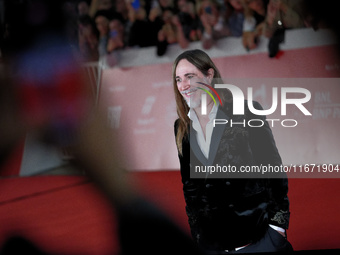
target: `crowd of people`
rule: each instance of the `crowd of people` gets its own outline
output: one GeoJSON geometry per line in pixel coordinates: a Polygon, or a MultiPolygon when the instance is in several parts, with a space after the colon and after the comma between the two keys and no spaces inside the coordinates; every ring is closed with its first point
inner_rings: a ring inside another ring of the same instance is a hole
{"type": "Polygon", "coordinates": [[[251,50],[257,47],[258,37],[263,36],[275,39],[272,48],[272,55],[275,55],[280,39],[281,32],[286,29],[306,27],[311,25],[303,13],[303,5],[301,0],[163,0],[69,0],[67,10],[73,15],[76,21],[77,38],[77,47],[84,61],[95,61],[104,55],[111,54],[116,51],[130,48],[155,46],[157,57],[165,54],[169,44],[179,44],[181,48],[186,49],[190,42],[201,41],[203,49],[209,49],[214,46],[216,41],[224,37],[239,37],[247,50],[251,50]]]}
{"type": "MultiPolygon", "coordinates": [[[[155,55],[161,56],[166,53],[168,45],[177,44],[183,49],[187,49],[191,42],[200,41],[203,49],[207,50],[213,47],[219,39],[226,37],[238,37],[246,50],[256,49],[261,36],[269,38],[269,56],[274,57],[278,51],[278,46],[283,40],[284,31],[288,29],[306,27],[315,27],[319,25],[315,18],[306,15],[305,8],[306,1],[302,0],[63,0],[63,10],[66,15],[63,19],[63,26],[67,27],[67,33],[83,62],[97,61],[103,56],[117,56],[118,51],[134,48],[154,46],[156,50],[155,55]]],[[[5,24],[1,27],[2,33],[1,46],[11,34],[8,30],[12,27],[5,24]]],[[[5,21],[9,20],[17,24],[16,30],[23,31],[18,37],[22,37],[22,33],[26,33],[20,23],[5,15],[5,21]]],[[[39,8],[37,14],[35,18],[39,19],[39,8]]],[[[31,25],[35,27],[34,19],[31,25]]],[[[12,37],[12,42],[18,40],[12,37]]],[[[14,9],[16,5],[11,3],[14,9]]]]}

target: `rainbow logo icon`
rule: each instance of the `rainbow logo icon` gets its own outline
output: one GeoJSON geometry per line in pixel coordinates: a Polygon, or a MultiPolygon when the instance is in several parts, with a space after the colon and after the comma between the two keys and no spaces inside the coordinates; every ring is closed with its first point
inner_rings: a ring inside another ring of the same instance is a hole
{"type": "MultiPolygon", "coordinates": [[[[216,96],[218,99],[222,107],[223,105],[221,99],[216,90],[211,86],[202,82],[197,82],[197,83],[207,87],[208,88],[212,91],[213,91],[216,96]]],[[[217,103],[214,97],[211,92],[210,92],[206,89],[198,87],[197,88],[202,90],[206,92],[213,100],[215,104],[216,106],[217,104],[217,103]]]]}

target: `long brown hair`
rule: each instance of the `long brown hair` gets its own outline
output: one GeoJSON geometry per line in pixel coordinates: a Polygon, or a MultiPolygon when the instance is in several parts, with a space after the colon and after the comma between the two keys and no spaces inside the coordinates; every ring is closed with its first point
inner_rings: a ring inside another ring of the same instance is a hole
{"type": "Polygon", "coordinates": [[[189,108],[185,100],[179,91],[177,87],[176,76],[176,71],[178,63],[182,60],[185,59],[195,66],[199,70],[205,75],[208,75],[208,71],[211,67],[214,71],[213,84],[211,84],[214,88],[215,84],[222,84],[223,82],[219,71],[209,56],[205,52],[201,50],[196,49],[194,50],[189,50],[182,53],[178,56],[174,62],[172,71],[173,87],[175,95],[176,104],[178,117],[176,141],[177,147],[180,154],[182,154],[182,143],[183,139],[189,132],[189,128],[190,120],[188,116],[189,108]]]}

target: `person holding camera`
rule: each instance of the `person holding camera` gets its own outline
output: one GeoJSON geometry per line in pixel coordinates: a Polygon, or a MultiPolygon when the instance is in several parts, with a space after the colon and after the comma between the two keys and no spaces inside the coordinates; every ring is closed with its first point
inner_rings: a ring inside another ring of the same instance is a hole
{"type": "Polygon", "coordinates": [[[219,6],[217,1],[213,0],[204,0],[199,2],[197,6],[197,13],[199,17],[203,27],[202,46],[205,49],[209,49],[215,44],[216,40],[220,39],[229,35],[229,30],[225,21],[223,15],[221,15],[219,6]]]}

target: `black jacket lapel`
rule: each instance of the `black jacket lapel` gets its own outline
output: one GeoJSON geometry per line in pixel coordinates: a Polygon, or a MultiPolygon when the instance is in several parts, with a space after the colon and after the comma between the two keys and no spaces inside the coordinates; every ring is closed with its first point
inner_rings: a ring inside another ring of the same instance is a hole
{"type": "MultiPolygon", "coordinates": [[[[222,136],[226,127],[229,127],[229,121],[228,124],[219,124],[214,127],[211,140],[209,152],[209,157],[207,160],[206,158],[202,152],[202,151],[198,144],[197,138],[197,132],[193,129],[191,124],[190,131],[190,145],[192,152],[200,162],[204,165],[208,166],[213,164],[220,142],[222,136]]],[[[222,110],[219,108],[216,117],[216,119],[230,120],[226,113],[222,110]]]]}
{"type": "Polygon", "coordinates": [[[213,129],[212,137],[210,145],[208,164],[211,165],[212,165],[215,159],[216,154],[223,134],[226,127],[229,127],[229,118],[225,112],[219,107],[216,117],[216,119],[227,120],[228,120],[228,123],[226,124],[217,124],[213,129]]]}

